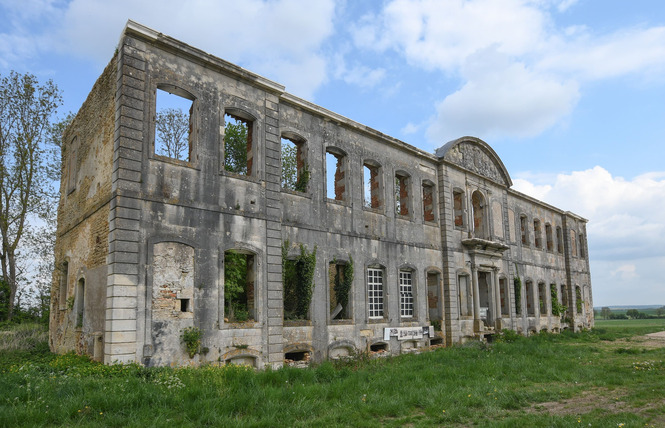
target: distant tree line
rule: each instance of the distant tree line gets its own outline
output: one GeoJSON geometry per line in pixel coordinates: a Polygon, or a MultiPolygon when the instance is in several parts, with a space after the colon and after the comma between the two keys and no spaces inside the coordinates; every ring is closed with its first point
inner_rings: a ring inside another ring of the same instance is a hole
{"type": "Polygon", "coordinates": [[[637,309],[629,309],[625,311],[621,311],[613,312],[609,307],[605,307],[601,308],[600,315],[603,319],[654,319],[663,318],[665,315],[665,306],[655,309],[655,314],[651,314],[644,312],[642,312],[637,309]]]}

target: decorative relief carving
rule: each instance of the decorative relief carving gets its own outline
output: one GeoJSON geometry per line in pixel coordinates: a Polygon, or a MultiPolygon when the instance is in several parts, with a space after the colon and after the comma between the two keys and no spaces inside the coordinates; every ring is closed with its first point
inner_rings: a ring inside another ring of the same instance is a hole
{"type": "Polygon", "coordinates": [[[481,148],[474,144],[464,142],[458,144],[446,153],[445,159],[475,173],[488,178],[496,182],[504,184],[506,181],[493,161],[481,148]]]}

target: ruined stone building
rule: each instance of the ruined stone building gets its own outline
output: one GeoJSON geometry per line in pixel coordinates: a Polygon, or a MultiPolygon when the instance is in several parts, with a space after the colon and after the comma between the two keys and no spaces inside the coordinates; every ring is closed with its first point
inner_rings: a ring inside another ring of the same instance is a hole
{"type": "Polygon", "coordinates": [[[285,87],[130,20],[122,34],[117,50],[65,134],[49,341],[54,352],[78,351],[105,362],[137,362],[149,365],[227,363],[280,366],[286,359],[319,361],[369,350],[397,354],[436,344],[450,344],[487,338],[502,328],[523,333],[589,328],[594,324],[585,219],[512,190],[510,175],[493,149],[479,138],[463,137],[428,153],[285,92],[285,87]],[[184,106],[172,122],[184,122],[180,148],[169,146],[159,127],[161,100],[174,100],[184,106]],[[191,359],[181,337],[188,326],[202,331],[199,350],[191,359]]]}

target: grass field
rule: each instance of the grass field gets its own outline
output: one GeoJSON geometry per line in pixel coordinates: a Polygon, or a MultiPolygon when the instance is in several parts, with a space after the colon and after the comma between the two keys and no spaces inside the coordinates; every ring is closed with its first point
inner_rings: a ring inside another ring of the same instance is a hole
{"type": "Polygon", "coordinates": [[[527,338],[507,334],[502,341],[490,345],[475,343],[393,358],[371,359],[361,355],[357,360],[334,364],[329,362],[307,369],[286,368],[259,372],[241,367],[168,368],[148,369],[137,366],[103,366],[79,356],[50,354],[38,339],[29,339],[25,346],[6,347],[11,335],[0,333],[0,426],[221,426],[226,427],[239,426],[469,426],[506,427],[624,427],[665,426],[665,342],[645,338],[644,333],[665,330],[665,320],[598,320],[596,330],[577,334],[539,335],[527,338]]]}

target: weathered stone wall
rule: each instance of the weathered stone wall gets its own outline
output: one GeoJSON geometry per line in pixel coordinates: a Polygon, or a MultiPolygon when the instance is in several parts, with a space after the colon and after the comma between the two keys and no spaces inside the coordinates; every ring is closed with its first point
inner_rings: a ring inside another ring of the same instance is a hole
{"type": "MultiPolygon", "coordinates": [[[[103,76],[115,73],[115,85],[100,111],[114,119],[113,152],[104,152],[101,189],[109,189],[106,209],[87,213],[66,233],[59,234],[59,257],[65,257],[65,248],[82,248],[68,265],[107,270],[103,328],[104,361],[138,361],[148,365],[221,363],[281,366],[286,357],[318,361],[377,348],[394,355],[428,345],[430,338],[450,344],[495,333],[503,327],[525,332],[587,327],[592,321],[588,255],[572,252],[572,236],[585,240],[584,220],[511,190],[512,181],[499,158],[486,143],[471,137],[453,141],[432,155],[284,92],[282,86],[132,22],[121,39],[118,54],[103,76]],[[182,161],[155,154],[156,91],[167,90],[192,101],[189,158],[182,161]],[[284,319],[285,295],[282,280],[282,245],[289,241],[286,259],[298,257],[301,247],[316,254],[311,305],[305,319],[284,319]],[[524,289],[518,309],[513,284],[516,275],[525,283],[565,286],[566,300],[574,307],[578,285],[585,309],[562,324],[560,317],[552,315],[550,294],[543,292],[543,311],[528,317],[524,289]],[[226,251],[246,255],[248,318],[238,319],[228,313],[225,293],[226,251]],[[246,175],[224,169],[224,142],[227,113],[248,123],[250,171],[246,175]],[[298,166],[309,173],[309,182],[299,191],[281,188],[281,137],[299,142],[298,166]],[[334,320],[329,265],[354,263],[354,272],[346,318],[334,320]],[[542,245],[546,245],[545,224],[562,227],[565,249],[561,253],[521,242],[520,215],[526,215],[532,229],[534,217],[542,222],[542,245]],[[383,314],[371,316],[368,270],[377,268],[382,278],[383,314]],[[190,360],[180,336],[186,327],[199,327],[203,333],[200,352],[190,360]],[[372,205],[365,202],[363,165],[372,165],[372,205]],[[463,192],[463,211],[453,212],[453,191],[463,192]],[[441,320],[441,329],[432,337],[416,333],[441,320]],[[327,172],[326,153],[333,154],[341,168],[327,172]],[[410,339],[400,341],[389,329],[410,329],[410,339]],[[455,225],[456,214],[464,218],[463,225],[455,225]],[[328,175],[335,190],[328,196],[328,175]],[[106,225],[97,222],[106,215],[106,225]]],[[[71,223],[77,205],[64,203],[61,230],[71,223]]],[[[68,324],[54,317],[52,330],[61,330],[68,324]]],[[[67,341],[58,350],[74,348],[67,341]]],[[[98,186],[91,180],[87,191],[98,186]]]]}
{"type": "Polygon", "coordinates": [[[109,220],[109,203],[111,195],[111,175],[113,160],[114,107],[116,58],[114,57],[95,84],[91,92],[63,137],[61,195],[58,212],[57,240],[55,250],[56,267],[51,294],[50,347],[57,352],[74,349],[101,358],[101,350],[98,343],[104,330],[106,290],[106,260],[108,252],[109,220]],[[76,302],[78,283],[84,284],[83,302],[76,302]],[[79,321],[76,309],[83,304],[84,319],[79,321]]]}

